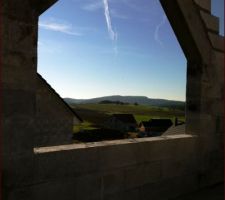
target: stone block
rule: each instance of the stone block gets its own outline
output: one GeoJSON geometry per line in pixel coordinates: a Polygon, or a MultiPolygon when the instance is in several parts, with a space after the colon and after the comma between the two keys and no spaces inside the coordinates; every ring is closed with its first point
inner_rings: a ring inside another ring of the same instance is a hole
{"type": "MultiPolygon", "coordinates": [[[[3,78],[2,79],[4,92],[7,93],[15,93],[15,95],[17,90],[17,95],[24,93],[26,91],[29,93],[33,92],[34,93],[36,83],[36,79],[34,75],[34,69],[31,68],[27,69],[20,68],[9,66],[4,66],[2,69],[3,78]]],[[[18,100],[16,101],[19,101],[19,99],[17,98],[18,100]]],[[[28,99],[26,100],[30,100],[32,99],[28,99]]],[[[33,96],[36,97],[36,96],[37,95],[33,96]]]]}
{"type": "Polygon", "coordinates": [[[195,172],[196,168],[198,165],[197,159],[193,154],[192,158],[191,156],[186,156],[186,154],[181,152],[179,153],[184,155],[182,159],[177,159],[175,155],[174,158],[175,159],[163,160],[162,163],[162,179],[166,179],[171,178],[178,176],[182,176],[185,174],[191,173],[195,172]]]}
{"type": "Polygon", "coordinates": [[[140,156],[138,151],[138,147],[136,143],[132,143],[130,144],[115,145],[109,146],[105,146],[100,148],[99,151],[99,169],[102,170],[107,170],[115,168],[119,168],[131,165],[134,165],[138,163],[138,157],[140,156]]]}
{"type": "Polygon", "coordinates": [[[224,140],[221,140],[221,134],[224,130],[224,111],[223,112],[224,108],[224,106],[223,104],[221,109],[223,113],[223,114],[219,115],[217,113],[214,117],[216,126],[215,127],[215,134],[218,135],[220,143],[221,142],[224,140]]]}
{"type": "Polygon", "coordinates": [[[181,176],[177,176],[159,181],[160,182],[149,184],[147,184],[141,187],[140,192],[140,199],[145,200],[155,199],[160,200],[164,200],[173,199],[183,193],[187,193],[197,188],[197,182],[196,177],[198,177],[194,174],[188,174],[181,176]]]}
{"type": "Polygon", "coordinates": [[[218,34],[219,32],[219,18],[212,15],[203,11],[200,11],[200,14],[205,24],[207,29],[214,32],[218,34]]]}
{"type": "Polygon", "coordinates": [[[10,155],[4,155],[3,159],[4,163],[2,168],[3,170],[3,185],[10,188],[15,187],[13,188],[19,187],[23,187],[34,183],[34,178],[33,180],[34,172],[34,167],[33,157],[31,153],[32,152],[27,151],[24,153],[18,152],[15,152],[10,155]]]}
{"type": "Polygon", "coordinates": [[[118,193],[116,193],[104,196],[104,198],[102,199],[107,200],[140,200],[139,189],[137,188],[138,189],[134,189],[125,191],[118,193]]]}
{"type": "Polygon", "coordinates": [[[27,23],[31,23],[32,20],[37,19],[38,15],[35,11],[32,6],[32,2],[28,0],[24,0],[22,4],[21,1],[7,0],[3,0],[2,3],[1,15],[3,12],[4,17],[7,16],[8,18],[15,19],[18,21],[23,21],[27,23]]]}
{"type": "Polygon", "coordinates": [[[211,59],[212,65],[217,66],[218,66],[219,69],[216,69],[219,70],[220,73],[223,73],[224,71],[224,53],[222,52],[214,52],[212,53],[212,57],[211,59]]]}
{"type": "Polygon", "coordinates": [[[27,187],[23,187],[25,188],[17,188],[13,190],[7,189],[7,191],[4,187],[3,192],[3,199],[12,200],[32,200],[30,199],[34,200],[38,200],[36,196],[35,198],[32,190],[33,188],[31,189],[27,187]]]}
{"type": "Polygon", "coordinates": [[[138,188],[136,189],[134,189],[123,192],[122,196],[123,198],[123,200],[139,200],[140,198],[140,192],[138,188]]]}
{"type": "Polygon", "coordinates": [[[29,54],[34,51],[34,56],[37,52],[37,40],[38,28],[37,21],[31,21],[29,24],[15,20],[4,18],[3,41],[4,48],[2,48],[5,49],[17,52],[21,52],[25,54],[29,54]]]}
{"type": "Polygon", "coordinates": [[[94,176],[88,175],[75,179],[59,179],[49,182],[43,182],[39,184],[34,185],[31,189],[33,194],[33,199],[31,200],[41,200],[39,199],[52,200],[54,199],[59,200],[72,200],[76,199],[83,200],[98,200],[100,199],[100,195],[101,183],[99,178],[94,176]]]}
{"type": "Polygon", "coordinates": [[[211,0],[194,0],[194,1],[200,8],[205,10],[209,12],[211,12],[211,0]]]}
{"type": "MultiPolygon", "coordinates": [[[[83,176],[82,176],[75,179],[74,182],[76,183],[74,188],[75,192],[75,194],[72,199],[86,200],[90,199],[101,199],[102,193],[104,189],[103,190],[102,178],[97,174],[88,174],[83,176]]],[[[65,187],[66,189],[66,184],[65,187]]]]}
{"type": "Polygon", "coordinates": [[[196,135],[196,133],[194,133],[199,131],[199,125],[200,121],[199,114],[195,112],[193,112],[193,111],[186,108],[186,116],[184,117],[186,117],[185,121],[186,119],[185,132],[187,134],[196,135]]]}
{"type": "MultiPolygon", "coordinates": [[[[213,101],[216,100],[215,103],[219,102],[215,99],[220,99],[220,101],[223,101],[224,93],[224,86],[222,82],[223,78],[219,81],[218,82],[216,77],[207,82],[205,80],[202,84],[202,103],[208,102],[212,104],[211,105],[209,104],[208,106],[212,107],[213,101]]],[[[222,74],[221,73],[218,77],[218,78],[222,76],[222,74]]],[[[218,74],[217,72],[213,74],[215,75],[215,77],[217,73],[218,74]]],[[[202,107],[204,110],[206,109],[202,107]]],[[[216,69],[217,67],[213,68],[216,69]]]]}
{"type": "Polygon", "coordinates": [[[160,182],[149,184],[147,184],[141,187],[140,190],[140,199],[143,200],[152,200],[150,199],[158,200],[166,200],[171,198],[170,193],[172,193],[174,192],[172,187],[173,182],[168,183],[170,182],[169,181],[165,182],[166,181],[160,181],[160,182]]]}
{"type": "Polygon", "coordinates": [[[29,117],[15,117],[13,120],[12,119],[4,120],[3,133],[4,142],[3,149],[4,154],[8,155],[8,156],[12,155],[15,156],[14,154],[20,153],[24,153],[28,151],[32,152],[33,144],[33,136],[34,122],[32,118],[28,116],[29,117]],[[17,122],[13,122],[14,120],[15,119],[19,120],[17,122]],[[12,120],[10,123],[8,120],[12,120]],[[25,120],[27,121],[22,121],[25,120]]]}
{"type": "Polygon", "coordinates": [[[38,181],[47,180],[51,180],[55,178],[56,174],[58,178],[72,177],[76,177],[80,176],[84,174],[95,172],[99,170],[98,149],[98,148],[89,148],[84,149],[78,149],[67,151],[63,151],[53,152],[41,154],[37,154],[36,157],[37,161],[36,178],[38,181]]]}
{"type": "Polygon", "coordinates": [[[19,1],[8,0],[4,0],[2,4],[2,8],[1,13],[11,18],[15,18],[21,21],[27,22],[29,23],[31,19],[35,19],[36,18],[49,8],[51,6],[59,0],[31,0],[23,0],[23,4],[19,1]]]}
{"type": "Polygon", "coordinates": [[[214,76],[212,76],[210,77],[214,80],[213,81],[217,83],[217,85],[219,84],[223,86],[224,89],[224,53],[218,51],[214,51],[212,55],[212,59],[211,57],[212,62],[211,67],[215,72],[214,76]]]}
{"type": "Polygon", "coordinates": [[[109,194],[105,195],[103,199],[108,200],[124,200],[123,193],[122,191],[121,193],[119,193],[109,194]]]}
{"type": "Polygon", "coordinates": [[[137,165],[125,169],[124,174],[125,178],[124,183],[125,190],[130,190],[133,188],[137,188],[149,183],[156,182],[160,180],[161,176],[161,162],[159,161],[154,161],[156,162],[146,163],[141,165],[137,165]]]}
{"type": "Polygon", "coordinates": [[[224,37],[216,34],[212,33],[209,32],[208,34],[212,47],[216,50],[218,50],[224,52],[224,37]]]}
{"type": "MultiPolygon", "coordinates": [[[[35,97],[35,93],[32,91],[21,90],[17,89],[19,90],[3,90],[3,110],[4,116],[3,114],[4,120],[7,120],[7,122],[11,122],[9,121],[10,119],[12,123],[13,122],[19,123],[17,122],[23,122],[20,120],[26,119],[26,116],[30,117],[34,117],[35,113],[35,100],[34,102],[35,97]],[[16,120],[17,118],[17,121],[12,121],[15,120],[16,120]]],[[[25,121],[22,123],[26,123],[25,121]]]]}
{"type": "Polygon", "coordinates": [[[201,90],[200,92],[201,83],[199,79],[197,81],[197,77],[196,80],[190,80],[188,83],[187,90],[187,94],[186,94],[188,98],[188,99],[192,99],[196,101],[199,99],[201,94],[200,95],[201,90]],[[196,89],[193,89],[194,88],[196,89]]]}
{"type": "Polygon", "coordinates": [[[165,140],[166,139],[160,138],[160,140],[152,142],[147,142],[139,143],[140,155],[141,158],[142,156],[142,162],[147,162],[158,161],[166,158],[170,158],[172,155],[172,151],[176,145],[176,141],[174,139],[174,142],[165,140]]]}
{"type": "Polygon", "coordinates": [[[188,136],[188,138],[186,134],[184,135],[179,135],[167,137],[158,137],[158,140],[156,141],[147,142],[139,143],[139,151],[142,158],[142,163],[150,162],[155,161],[160,161],[164,159],[169,159],[174,157],[183,147],[184,146],[192,146],[193,149],[193,147],[196,139],[191,136],[188,136]]]}
{"type": "Polygon", "coordinates": [[[123,170],[114,170],[112,171],[111,171],[103,173],[102,180],[104,197],[105,196],[112,194],[119,193],[123,191],[124,191],[125,187],[124,172],[123,170]]]}
{"type": "MultiPolygon", "coordinates": [[[[32,69],[36,75],[37,67],[37,57],[36,53],[31,51],[26,53],[25,53],[21,51],[10,50],[6,49],[8,50],[3,51],[3,58],[2,63],[5,69],[6,68],[10,68],[10,69],[15,68],[12,70],[25,70],[27,71],[32,69]]],[[[15,73],[14,77],[16,75],[15,73]]]]}
{"type": "Polygon", "coordinates": [[[195,163],[196,159],[196,155],[195,153],[197,150],[197,144],[198,138],[197,136],[193,136],[193,138],[188,138],[183,140],[179,143],[177,145],[174,151],[173,150],[173,155],[175,155],[171,159],[172,162],[179,162],[185,159],[189,162],[190,162],[191,165],[195,163]]]}
{"type": "Polygon", "coordinates": [[[211,170],[212,168],[208,168],[207,170],[203,171],[203,173],[201,175],[201,179],[199,179],[199,183],[200,187],[205,187],[214,185],[219,184],[221,184],[223,182],[224,178],[224,165],[222,164],[218,165],[217,164],[216,168],[213,168],[215,170],[211,170]]]}
{"type": "MultiPolygon", "coordinates": [[[[217,115],[223,117],[224,115],[224,106],[223,99],[221,98],[217,99],[219,98],[215,98],[212,104],[212,113],[213,115],[217,115]]],[[[221,92],[223,91],[222,89],[221,92]]]]}

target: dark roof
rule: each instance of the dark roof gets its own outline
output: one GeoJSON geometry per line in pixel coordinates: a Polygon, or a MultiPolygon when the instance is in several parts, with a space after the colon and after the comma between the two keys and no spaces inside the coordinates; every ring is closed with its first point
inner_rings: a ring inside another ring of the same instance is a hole
{"type": "Polygon", "coordinates": [[[152,119],[148,121],[151,123],[151,126],[160,127],[168,127],[172,126],[173,123],[172,122],[170,119],[152,119]]]}
{"type": "Polygon", "coordinates": [[[167,131],[162,134],[164,135],[172,135],[181,134],[185,134],[185,124],[181,124],[183,125],[173,126],[167,130],[167,131]]]}
{"type": "Polygon", "coordinates": [[[151,125],[150,121],[141,121],[139,125],[139,128],[142,124],[144,127],[151,127],[151,125]]]}
{"type": "Polygon", "coordinates": [[[114,117],[119,120],[125,123],[135,123],[136,124],[137,123],[133,115],[131,114],[113,114],[113,118],[114,117]]]}
{"type": "Polygon", "coordinates": [[[80,122],[84,122],[83,121],[77,113],[63,100],[57,92],[53,89],[49,83],[47,83],[47,81],[38,73],[37,72],[37,77],[52,91],[59,99],[64,104],[66,109],[67,109],[71,112],[72,112],[73,115],[77,117],[80,121],[80,122]]]}

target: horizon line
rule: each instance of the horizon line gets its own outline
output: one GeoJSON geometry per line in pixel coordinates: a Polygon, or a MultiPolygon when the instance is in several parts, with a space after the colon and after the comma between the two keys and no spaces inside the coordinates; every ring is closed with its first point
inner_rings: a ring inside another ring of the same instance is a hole
{"type": "Polygon", "coordinates": [[[108,97],[116,96],[127,97],[145,97],[151,99],[163,100],[176,101],[186,102],[186,100],[175,99],[159,98],[154,98],[146,96],[140,95],[108,95],[104,96],[100,96],[88,98],[82,98],[68,97],[69,96],[65,97],[61,97],[64,99],[68,98],[72,99],[81,100],[88,100],[97,98],[108,97]]]}

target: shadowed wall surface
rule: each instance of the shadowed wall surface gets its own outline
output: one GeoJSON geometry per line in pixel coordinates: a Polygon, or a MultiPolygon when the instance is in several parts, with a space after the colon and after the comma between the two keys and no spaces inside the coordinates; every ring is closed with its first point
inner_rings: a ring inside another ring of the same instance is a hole
{"type": "Polygon", "coordinates": [[[35,124],[36,124],[35,147],[42,146],[48,146],[71,143],[73,134],[73,126],[78,125],[81,121],[76,114],[63,100],[45,80],[37,73],[37,82],[36,103],[36,107],[37,105],[35,124]]]}
{"type": "Polygon", "coordinates": [[[3,195],[5,200],[34,200],[45,199],[49,200],[96,199],[168,199],[206,187],[223,181],[223,159],[224,78],[224,38],[218,35],[218,19],[210,14],[211,4],[210,0],[160,0],[174,30],[188,61],[187,82],[186,135],[181,135],[143,139],[114,141],[74,145],[68,145],[33,149],[37,132],[35,119],[37,110],[36,96],[38,83],[36,78],[37,66],[37,38],[38,16],[56,1],[50,0],[25,0],[21,1],[11,0],[3,0],[3,9],[1,13],[3,19],[2,42],[3,61],[2,66],[3,95],[3,195]]]}

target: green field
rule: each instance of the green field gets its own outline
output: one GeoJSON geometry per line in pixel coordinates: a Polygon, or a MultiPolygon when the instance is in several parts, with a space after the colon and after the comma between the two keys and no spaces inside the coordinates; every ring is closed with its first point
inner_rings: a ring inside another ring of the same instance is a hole
{"type": "Polygon", "coordinates": [[[79,125],[74,126],[73,128],[73,132],[79,132],[83,130],[93,130],[97,129],[93,123],[86,121],[85,121],[79,125]]]}
{"type": "Polygon", "coordinates": [[[185,115],[184,111],[166,108],[156,107],[141,105],[127,105],[107,104],[76,104],[71,106],[84,121],[79,127],[76,127],[74,131],[76,132],[79,130],[89,130],[101,127],[101,125],[110,115],[118,113],[122,113],[133,114],[137,122],[146,121],[152,118],[168,118],[174,120],[175,116],[176,117],[181,121],[185,121],[185,115]]]}
{"type": "MultiPolygon", "coordinates": [[[[78,104],[71,106],[76,109],[85,109],[98,111],[110,114],[121,113],[127,113],[144,114],[148,114],[152,113],[161,114],[162,112],[164,113],[171,114],[171,110],[169,108],[151,107],[153,106],[137,105],[138,106],[132,105],[126,105],[108,104],[78,104]]],[[[181,111],[175,110],[177,111],[172,111],[180,115],[182,114],[182,111],[181,111]]]]}

